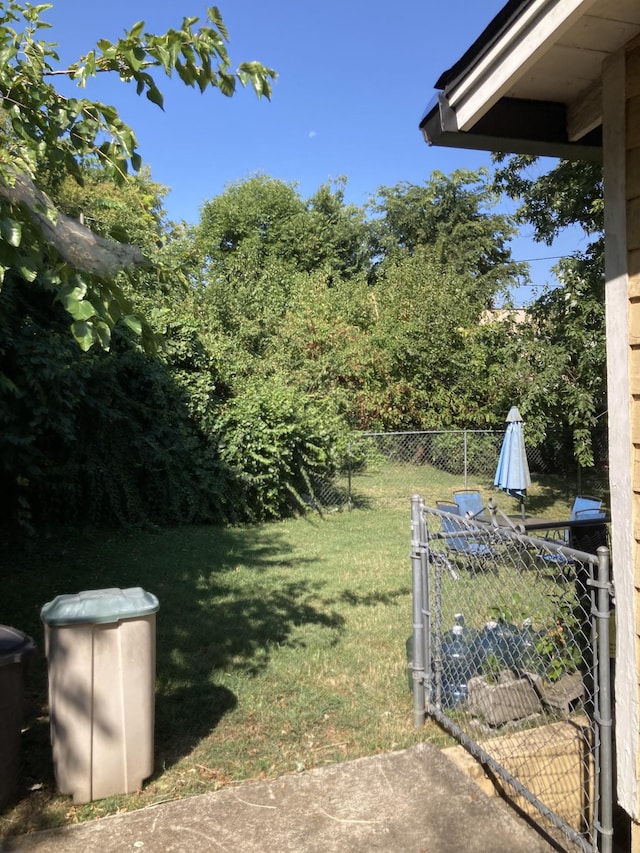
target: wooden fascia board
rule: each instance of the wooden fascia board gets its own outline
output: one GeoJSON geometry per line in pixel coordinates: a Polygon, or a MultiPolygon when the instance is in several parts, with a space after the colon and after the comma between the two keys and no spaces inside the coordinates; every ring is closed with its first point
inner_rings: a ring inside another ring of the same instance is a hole
{"type": "Polygon", "coordinates": [[[581,139],[592,130],[602,124],[602,85],[600,80],[598,83],[569,105],[567,109],[567,124],[566,129],[568,140],[575,141],[581,139]]]}
{"type": "Polygon", "coordinates": [[[566,110],[564,105],[535,101],[519,101],[512,99],[502,99],[468,132],[458,130],[454,114],[448,104],[444,95],[440,95],[438,103],[427,112],[420,124],[424,139],[430,145],[555,157],[572,160],[601,161],[602,155],[601,139],[597,132],[577,141],[570,141],[566,134],[566,110]]]}
{"type": "Polygon", "coordinates": [[[512,24],[502,32],[479,60],[469,69],[448,85],[445,92],[448,102],[455,112],[459,130],[467,131],[472,130],[474,125],[546,52],[552,44],[562,36],[576,20],[587,12],[597,0],[534,0],[512,24]]]}

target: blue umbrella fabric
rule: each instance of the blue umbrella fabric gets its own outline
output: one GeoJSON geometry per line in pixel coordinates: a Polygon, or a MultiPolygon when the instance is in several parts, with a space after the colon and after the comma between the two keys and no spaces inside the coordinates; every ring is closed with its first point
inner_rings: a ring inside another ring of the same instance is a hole
{"type": "Polygon", "coordinates": [[[531,484],[531,480],[526,452],[523,429],[523,421],[518,409],[515,405],[510,410],[506,420],[507,425],[494,480],[494,486],[520,500],[522,514],[524,518],[524,501],[527,489],[531,484]]]}

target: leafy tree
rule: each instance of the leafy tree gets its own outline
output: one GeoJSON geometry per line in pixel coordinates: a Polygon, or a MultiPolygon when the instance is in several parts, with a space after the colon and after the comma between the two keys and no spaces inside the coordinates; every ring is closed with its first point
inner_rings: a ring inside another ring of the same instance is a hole
{"type": "Polygon", "coordinates": [[[474,288],[469,288],[467,279],[440,264],[427,249],[420,248],[412,255],[401,254],[384,262],[374,285],[363,276],[328,287],[322,276],[310,277],[294,311],[288,312],[266,351],[264,370],[269,364],[288,376],[303,391],[325,401],[326,405],[346,417],[353,429],[410,429],[476,425],[486,427],[502,415],[510,384],[503,377],[505,358],[509,358],[508,329],[504,324],[477,325],[485,310],[474,288]]]}
{"type": "Polygon", "coordinates": [[[522,410],[527,418],[529,434],[548,444],[559,445],[559,459],[566,458],[568,449],[585,468],[594,465],[593,436],[603,424],[606,407],[606,362],[604,316],[604,268],[602,171],[598,164],[562,161],[547,171],[541,170],[538,158],[520,155],[507,157],[497,155],[496,187],[521,203],[516,215],[519,222],[531,223],[536,239],[549,245],[562,229],[570,225],[579,225],[592,240],[586,250],[560,261],[554,270],[561,284],[560,288],[546,293],[530,307],[531,325],[521,333],[529,338],[521,346],[522,410]],[[566,430],[571,438],[568,448],[555,438],[566,430]]]}
{"type": "Polygon", "coordinates": [[[222,194],[210,200],[204,205],[198,232],[201,248],[210,265],[213,278],[220,273],[223,264],[233,255],[244,258],[242,263],[256,269],[268,258],[290,264],[297,271],[309,272],[320,269],[341,277],[353,274],[368,264],[368,231],[364,223],[364,212],[344,202],[345,179],[339,179],[333,191],[330,184],[324,184],[306,203],[300,196],[295,185],[264,175],[255,175],[248,179],[230,184],[222,194]]]}
{"type": "Polygon", "coordinates": [[[435,258],[444,266],[468,277],[470,286],[476,287],[479,299],[488,307],[500,291],[504,294],[517,276],[526,276],[526,267],[513,261],[508,244],[515,231],[515,224],[510,216],[493,212],[498,196],[489,179],[487,170],[458,170],[447,176],[436,170],[422,187],[403,182],[393,187],[380,187],[372,207],[377,215],[377,247],[382,259],[402,250],[410,255],[420,248],[429,248],[435,258]]]}
{"type": "Polygon", "coordinates": [[[527,413],[527,431],[533,441],[546,442],[562,464],[569,454],[585,467],[594,466],[593,437],[601,427],[601,420],[606,411],[604,296],[603,254],[597,242],[590,250],[577,256],[563,259],[558,265],[556,271],[562,286],[544,294],[529,309],[530,325],[522,331],[520,365],[520,398],[523,410],[527,413]],[[565,431],[569,437],[568,446],[564,439],[565,431]]]}
{"type": "Polygon", "coordinates": [[[221,408],[218,422],[219,452],[221,461],[231,470],[237,472],[234,494],[239,513],[253,521],[273,520],[315,504],[315,490],[318,483],[335,469],[338,462],[335,451],[344,424],[328,410],[324,402],[299,393],[299,389],[292,387],[287,377],[272,376],[268,385],[258,381],[247,383],[243,393],[221,408]]]}
{"type": "Polygon", "coordinates": [[[171,236],[171,225],[167,222],[163,201],[168,192],[167,188],[152,180],[150,169],[144,165],[136,175],[129,175],[117,185],[100,167],[88,166],[83,169],[81,184],[69,176],[64,177],[49,194],[60,212],[82,222],[96,234],[105,238],[136,245],[151,259],[158,258],[158,251],[171,236]]]}
{"type": "Polygon", "coordinates": [[[322,185],[307,202],[307,208],[311,215],[308,225],[307,238],[312,245],[315,259],[312,269],[322,268],[332,276],[336,274],[343,279],[353,276],[369,268],[371,261],[371,227],[365,220],[364,211],[351,204],[345,204],[344,197],[347,180],[344,176],[335,181],[333,187],[328,182],[322,185]]]}
{"type": "Polygon", "coordinates": [[[115,42],[103,40],[76,63],[61,69],[54,45],[39,38],[41,30],[49,27],[41,18],[51,4],[34,5],[8,0],[0,4],[0,47],[3,59],[0,69],[0,95],[2,107],[0,166],[0,275],[9,270],[19,279],[31,282],[37,279],[60,300],[73,319],[72,332],[84,350],[96,343],[108,347],[112,328],[120,318],[137,330],[141,325],[115,279],[119,272],[152,265],[137,246],[103,238],[75,219],[59,211],[43,189],[60,175],[81,181],[86,164],[102,169],[115,183],[122,183],[130,169],[137,172],[141,165],[135,134],[119,117],[115,107],[84,98],[67,98],[48,80],[63,74],[83,88],[98,73],[114,73],[124,82],[132,84],[153,103],[161,107],[164,99],[156,81],[157,74],[171,75],[175,71],[184,83],[203,92],[211,86],[228,96],[233,95],[237,81],[251,84],[259,96],[270,96],[273,71],[256,62],[242,64],[232,73],[226,46],[228,34],[216,6],[207,11],[208,23],[196,30],[197,18],[185,16],[180,27],[159,36],[145,32],[142,20],[115,42]]]}
{"type": "Polygon", "coordinates": [[[604,225],[602,170],[601,164],[578,161],[560,161],[546,172],[541,170],[539,158],[533,155],[493,155],[497,166],[494,177],[494,183],[497,190],[518,201],[520,205],[516,215],[517,222],[534,225],[534,239],[549,245],[562,229],[569,225],[578,224],[587,235],[601,235],[604,225]]]}
{"type": "Polygon", "coordinates": [[[0,369],[7,378],[0,392],[0,501],[3,525],[18,521],[22,528],[45,523],[106,524],[174,523],[178,521],[223,521],[226,502],[226,484],[232,477],[210,451],[202,423],[191,410],[184,387],[179,384],[166,363],[143,352],[125,328],[115,330],[110,353],[97,349],[84,354],[69,335],[65,311],[37,281],[22,283],[7,273],[0,297],[3,334],[0,340],[0,369]]]}
{"type": "Polygon", "coordinates": [[[190,331],[177,320],[173,323],[174,339],[161,359],[146,356],[130,333],[143,331],[143,342],[151,348],[154,337],[151,325],[136,315],[141,307],[157,304],[159,276],[174,284],[180,280],[171,261],[183,262],[187,253],[179,242],[163,247],[171,233],[162,213],[163,191],[142,168],[135,135],[111,105],[59,93],[52,82],[62,75],[84,89],[98,72],[115,74],[160,107],[163,98],[155,78],[175,72],[186,85],[232,95],[237,82],[252,85],[258,95],[269,97],[274,72],[258,63],[244,63],[233,73],[226,48],[227,33],[217,8],[208,9],[206,24],[197,30],[198,18],[183,18],[181,26],[160,36],[147,33],[141,21],[114,43],[103,40],[76,63],[62,69],[53,45],[41,38],[49,3],[38,6],[7,0],[0,2],[0,137],[0,426],[0,485],[4,522],[55,521],[122,523],[223,520],[233,472],[226,471],[209,440],[213,400],[218,392],[212,360],[198,357],[197,338],[189,340],[192,364],[197,362],[207,382],[190,381],[177,356],[190,331]],[[68,333],[69,320],[80,350],[68,333]]]}
{"type": "Polygon", "coordinates": [[[369,429],[433,427],[473,422],[483,426],[491,419],[495,388],[487,389],[488,363],[498,369],[498,352],[505,352],[506,328],[478,329],[479,320],[500,289],[512,283],[520,268],[511,262],[507,244],[513,227],[508,218],[494,215],[484,209],[493,198],[484,177],[462,172],[451,179],[436,174],[428,188],[381,188],[379,218],[372,223],[343,203],[341,186],[334,193],[327,184],[304,204],[294,187],[261,175],[233,185],[205,206],[198,236],[209,261],[201,305],[225,347],[224,363],[232,364],[236,391],[239,377],[287,375],[301,393],[324,399],[331,410],[341,413],[353,427],[369,429]],[[377,259],[377,276],[370,278],[372,235],[385,250],[377,259]],[[432,231],[427,236],[422,206],[429,200],[432,231]],[[453,262],[444,248],[453,232],[457,238],[453,262]],[[417,237],[405,238],[411,227],[417,237]],[[446,195],[449,208],[438,200],[446,195]],[[503,247],[494,252],[493,240],[503,247]],[[460,210],[453,202],[460,196],[460,210]]]}
{"type": "Polygon", "coordinates": [[[259,263],[267,256],[275,256],[287,261],[295,257],[296,245],[300,240],[296,238],[300,218],[304,216],[305,207],[294,185],[263,175],[257,175],[245,180],[230,184],[222,194],[206,202],[202,210],[199,232],[199,238],[204,253],[210,259],[215,274],[219,267],[219,261],[229,255],[240,251],[254,257],[259,263]]]}
{"type": "Polygon", "coordinates": [[[206,202],[198,230],[198,246],[207,260],[200,302],[201,314],[209,325],[209,340],[231,372],[236,390],[240,378],[281,369],[270,364],[287,319],[304,314],[308,304],[317,298],[318,293],[334,287],[343,295],[355,286],[358,271],[367,265],[368,228],[364,220],[364,212],[344,203],[344,185],[339,181],[335,187],[325,183],[307,202],[301,199],[295,186],[263,175],[230,185],[221,195],[206,202]]]}

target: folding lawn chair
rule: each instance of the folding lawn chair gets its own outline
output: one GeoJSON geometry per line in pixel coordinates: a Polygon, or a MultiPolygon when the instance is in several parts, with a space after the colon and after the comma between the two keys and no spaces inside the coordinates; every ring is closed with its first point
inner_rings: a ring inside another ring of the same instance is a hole
{"type": "Polygon", "coordinates": [[[461,516],[471,518],[477,517],[481,518],[485,518],[485,510],[482,498],[480,492],[476,490],[457,490],[453,492],[453,499],[459,510],[461,516]]]}
{"type": "Polygon", "coordinates": [[[436,505],[438,509],[444,510],[449,515],[441,515],[442,536],[449,554],[452,558],[461,558],[471,561],[484,560],[494,555],[492,548],[484,542],[478,541],[480,529],[473,527],[471,518],[464,517],[458,504],[437,500],[436,505]]]}
{"type": "Polygon", "coordinates": [[[601,510],[602,504],[602,500],[594,497],[580,495],[575,498],[573,506],[571,511],[570,520],[577,520],[579,514],[591,511],[597,511],[601,510]]]}
{"type": "MultiPolygon", "coordinates": [[[[570,523],[559,541],[575,549],[590,553],[594,553],[600,545],[608,543],[608,532],[605,522],[606,512],[602,507],[602,499],[586,496],[576,496],[570,515],[570,523]],[[572,527],[571,522],[584,522],[592,519],[594,524],[577,524],[572,527]]],[[[560,552],[542,555],[545,561],[563,567],[573,566],[575,562],[560,552]]]]}
{"type": "Polygon", "coordinates": [[[609,546],[609,537],[606,521],[606,510],[590,508],[588,509],[578,510],[572,520],[581,523],[569,526],[569,542],[572,548],[589,553],[596,553],[598,548],[602,545],[609,546]]]}

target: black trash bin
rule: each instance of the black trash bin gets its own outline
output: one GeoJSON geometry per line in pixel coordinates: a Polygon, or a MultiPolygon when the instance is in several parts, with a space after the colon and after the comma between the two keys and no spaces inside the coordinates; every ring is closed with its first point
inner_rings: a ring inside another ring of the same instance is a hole
{"type": "Polygon", "coordinates": [[[11,804],[16,798],[20,772],[20,747],[23,711],[24,685],[24,674],[27,660],[35,649],[35,644],[31,637],[12,627],[0,625],[0,811],[11,804]]]}

